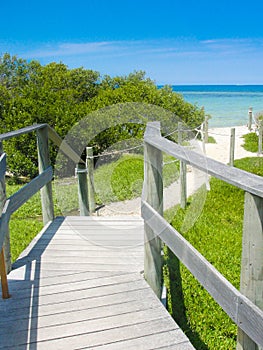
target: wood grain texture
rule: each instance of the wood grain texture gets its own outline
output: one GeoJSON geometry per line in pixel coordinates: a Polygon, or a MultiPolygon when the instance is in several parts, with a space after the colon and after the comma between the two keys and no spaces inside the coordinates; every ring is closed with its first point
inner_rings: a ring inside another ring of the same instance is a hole
{"type": "Polygon", "coordinates": [[[168,154],[192,166],[226,182],[262,198],[263,196],[263,184],[262,177],[245,171],[237,168],[231,167],[191,150],[188,148],[179,145],[162,137],[161,137],[160,133],[150,136],[146,132],[144,140],[147,144],[151,145],[168,154]]]}
{"type": "Polygon", "coordinates": [[[224,310],[238,326],[258,344],[263,346],[263,311],[242,294],[211,264],[177,231],[170,225],[152,208],[145,202],[143,202],[142,211],[143,218],[154,231],[155,235],[159,237],[189,270],[224,310]]]}
{"type": "Polygon", "coordinates": [[[9,139],[15,137],[32,132],[47,127],[47,124],[37,124],[30,126],[13,131],[1,134],[0,135],[0,141],[8,140],[9,139]]]}
{"type": "Polygon", "coordinates": [[[89,349],[161,349],[161,348],[186,350],[193,349],[189,341],[165,309],[142,276],[143,264],[143,219],[135,217],[130,218],[114,217],[98,217],[77,217],[57,218],[43,229],[15,263],[9,278],[10,291],[13,297],[0,303],[0,349],[89,349]],[[112,247],[108,242],[114,242],[112,247]],[[98,242],[96,236],[101,237],[98,242]]]}

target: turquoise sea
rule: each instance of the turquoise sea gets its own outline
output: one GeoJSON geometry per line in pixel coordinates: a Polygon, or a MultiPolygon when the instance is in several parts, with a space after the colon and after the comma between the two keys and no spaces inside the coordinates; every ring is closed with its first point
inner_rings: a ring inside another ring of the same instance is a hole
{"type": "Polygon", "coordinates": [[[189,102],[195,104],[200,107],[204,107],[206,113],[212,117],[209,121],[209,127],[228,127],[242,125],[246,125],[248,121],[248,108],[252,106],[254,114],[263,110],[263,85],[172,85],[173,90],[183,95],[184,99],[189,102]]]}

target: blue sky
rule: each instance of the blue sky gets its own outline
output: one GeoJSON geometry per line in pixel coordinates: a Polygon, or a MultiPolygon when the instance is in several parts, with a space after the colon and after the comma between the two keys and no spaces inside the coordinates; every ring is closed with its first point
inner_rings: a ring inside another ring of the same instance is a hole
{"type": "Polygon", "coordinates": [[[1,0],[0,43],[0,55],[7,52],[29,60],[35,59],[44,64],[55,61],[65,63],[71,68],[81,66],[98,71],[103,75],[125,75],[136,70],[144,70],[147,76],[156,81],[157,84],[263,84],[263,24],[262,15],[263,5],[262,0],[256,0],[249,2],[225,0],[217,1],[209,0],[165,0],[161,1],[135,0],[130,1],[82,0],[69,1],[65,0],[41,0],[7,1],[1,0]]]}

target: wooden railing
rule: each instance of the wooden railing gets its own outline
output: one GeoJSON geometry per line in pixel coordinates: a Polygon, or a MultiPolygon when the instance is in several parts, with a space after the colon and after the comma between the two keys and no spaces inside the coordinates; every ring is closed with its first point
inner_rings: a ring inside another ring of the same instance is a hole
{"type": "Polygon", "coordinates": [[[49,155],[49,147],[48,145],[49,139],[54,142],[54,144],[61,148],[59,149],[77,164],[86,163],[81,160],[79,155],[68,145],[64,142],[54,130],[48,124],[38,124],[0,135],[0,215],[0,272],[2,288],[2,298],[8,298],[9,294],[6,273],[11,268],[7,267],[12,264],[9,259],[5,259],[5,255],[10,256],[10,248],[7,243],[4,250],[3,245],[8,236],[9,232],[8,228],[11,215],[18,209],[36,193],[40,190],[41,194],[42,213],[44,225],[53,220],[54,218],[54,208],[52,196],[52,190],[51,181],[53,177],[53,170],[50,164],[49,155]],[[3,151],[3,146],[2,142],[11,138],[36,131],[37,135],[38,161],[39,175],[7,199],[6,197],[5,186],[6,160],[6,155],[3,151]]]}
{"type": "Polygon", "coordinates": [[[162,288],[162,263],[161,250],[163,241],[170,249],[204,287],[239,327],[237,349],[260,349],[263,345],[263,221],[263,178],[239,169],[225,165],[170,141],[161,136],[159,122],[148,123],[144,138],[145,146],[145,178],[142,202],[142,215],[145,221],[145,278],[160,299],[162,288]],[[245,191],[245,201],[241,277],[240,292],[211,264],[176,230],[162,217],[163,209],[162,205],[163,199],[162,174],[162,151],[192,166],[245,191]]]}

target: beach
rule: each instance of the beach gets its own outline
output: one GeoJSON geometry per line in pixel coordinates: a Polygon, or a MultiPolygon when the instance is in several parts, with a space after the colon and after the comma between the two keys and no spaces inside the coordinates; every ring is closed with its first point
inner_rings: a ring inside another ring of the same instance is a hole
{"type": "MultiPolygon", "coordinates": [[[[196,141],[198,145],[198,152],[201,152],[203,155],[228,165],[230,156],[230,143],[231,127],[221,127],[219,128],[209,128],[209,136],[213,137],[216,143],[205,143],[205,150],[203,149],[203,145],[201,141],[196,141]]],[[[115,202],[108,205],[101,209],[98,214],[101,216],[116,215],[131,215],[136,216],[140,215],[141,198],[136,198],[136,199],[119,202],[115,202]]],[[[192,195],[202,184],[206,184],[209,189],[209,178],[206,174],[190,166],[187,166],[187,196],[192,195]]],[[[245,126],[235,126],[235,146],[234,159],[240,159],[246,157],[255,157],[257,154],[245,150],[242,146],[244,142],[243,135],[249,133],[248,127],[244,125],[245,126]]],[[[164,210],[169,209],[180,202],[180,183],[177,181],[164,189],[164,210]]]]}

